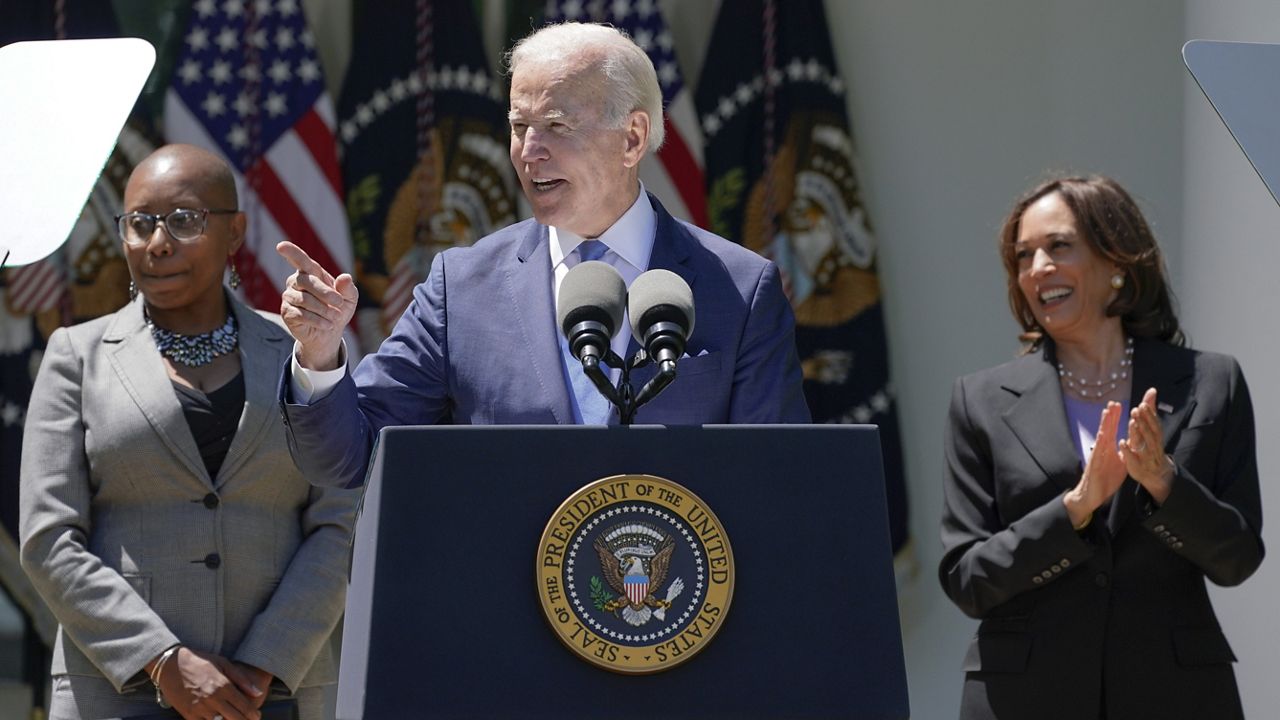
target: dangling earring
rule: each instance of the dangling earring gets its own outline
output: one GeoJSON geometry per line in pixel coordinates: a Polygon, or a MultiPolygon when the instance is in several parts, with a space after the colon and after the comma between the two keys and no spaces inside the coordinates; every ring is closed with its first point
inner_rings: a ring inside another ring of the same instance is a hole
{"type": "Polygon", "coordinates": [[[1112,288],[1117,290],[1122,289],[1126,281],[1123,274],[1118,273],[1110,277],[1110,284],[1112,288]]]}
{"type": "Polygon", "coordinates": [[[129,283],[128,288],[129,297],[131,302],[136,300],[138,294],[138,290],[135,282],[131,279],[129,283]]]}
{"type": "Polygon", "coordinates": [[[229,285],[234,290],[238,289],[241,283],[241,279],[233,259],[229,259],[230,270],[229,285]]]}

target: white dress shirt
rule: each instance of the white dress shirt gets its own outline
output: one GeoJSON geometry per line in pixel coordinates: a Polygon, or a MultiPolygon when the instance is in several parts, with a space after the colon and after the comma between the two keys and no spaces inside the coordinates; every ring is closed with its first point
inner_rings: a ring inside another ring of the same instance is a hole
{"type": "MultiPolygon", "coordinates": [[[[549,227],[549,261],[553,269],[553,296],[557,304],[560,285],[569,269],[564,260],[583,242],[590,241],[604,242],[610,249],[600,259],[617,269],[628,287],[642,273],[648,269],[656,236],[656,215],[641,182],[638,197],[629,209],[611,226],[597,238],[589,240],[563,229],[549,227]]],[[[347,370],[345,343],[340,352],[340,367],[329,371],[318,371],[302,367],[297,359],[299,346],[296,342],[291,364],[291,387],[294,403],[308,404],[325,396],[336,386],[347,370]]],[[[611,349],[620,357],[625,358],[631,335],[628,318],[624,312],[623,323],[611,340],[611,349]]]]}

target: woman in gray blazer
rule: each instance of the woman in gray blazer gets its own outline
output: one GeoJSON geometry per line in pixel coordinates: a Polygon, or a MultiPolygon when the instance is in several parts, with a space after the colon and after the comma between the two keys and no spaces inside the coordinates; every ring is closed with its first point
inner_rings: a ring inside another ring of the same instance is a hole
{"type": "Polygon", "coordinates": [[[967,614],[982,621],[965,657],[961,718],[1162,718],[1237,718],[1243,715],[1231,664],[1235,659],[1210,605],[1204,580],[1235,586],[1250,576],[1262,561],[1261,514],[1251,402],[1239,365],[1228,356],[1186,349],[1167,286],[1161,253],[1134,200],[1110,178],[1062,178],[1039,185],[1017,203],[1000,233],[1010,301],[1028,351],[1010,363],[959,379],[955,384],[945,448],[947,467],[939,576],[945,592],[967,614]]]}
{"type": "Polygon", "coordinates": [[[288,695],[296,699],[303,718],[321,717],[324,685],[336,680],[328,640],[342,612],[356,494],[312,488],[292,463],[274,406],[275,384],[293,343],[276,316],[257,313],[230,297],[221,284],[229,260],[244,240],[245,218],[238,207],[233,176],[220,158],[192,146],[166,146],[139,164],[127,185],[119,227],[138,298],[112,315],[52,333],[33,391],[25,428],[21,475],[21,556],[25,569],[61,624],[53,654],[51,719],[142,716],[161,712],[157,701],[189,719],[257,720],[264,702],[288,695]]]}

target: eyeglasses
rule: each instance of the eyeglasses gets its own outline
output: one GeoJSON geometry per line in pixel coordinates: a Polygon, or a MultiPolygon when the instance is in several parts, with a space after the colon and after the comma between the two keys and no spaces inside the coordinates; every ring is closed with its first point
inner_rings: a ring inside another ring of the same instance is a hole
{"type": "Polygon", "coordinates": [[[120,238],[127,244],[135,247],[145,245],[150,241],[158,223],[161,223],[169,236],[177,242],[190,242],[199,238],[205,231],[208,215],[235,214],[240,211],[232,209],[192,209],[178,208],[164,215],[141,212],[126,213],[115,217],[120,238]]]}

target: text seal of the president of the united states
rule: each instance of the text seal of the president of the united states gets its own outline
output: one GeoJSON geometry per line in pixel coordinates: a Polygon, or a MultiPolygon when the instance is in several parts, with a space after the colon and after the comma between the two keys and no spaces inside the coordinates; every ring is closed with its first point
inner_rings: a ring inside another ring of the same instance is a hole
{"type": "Polygon", "coordinates": [[[578,656],[597,666],[620,673],[640,674],[664,671],[685,662],[704,648],[723,625],[732,598],[735,570],[729,538],[712,510],[688,489],[669,480],[649,475],[619,475],[590,482],[563,502],[548,522],[537,552],[537,588],[546,617],[560,640],[578,656]]]}

